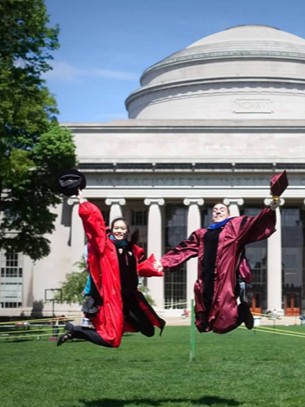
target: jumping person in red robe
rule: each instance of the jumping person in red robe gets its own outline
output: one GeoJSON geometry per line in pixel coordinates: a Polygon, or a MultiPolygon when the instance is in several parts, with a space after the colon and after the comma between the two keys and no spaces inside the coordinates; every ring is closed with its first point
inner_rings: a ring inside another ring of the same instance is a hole
{"type": "Polygon", "coordinates": [[[242,301],[238,306],[237,299],[239,295],[238,276],[246,280],[251,272],[244,256],[244,249],[246,244],[259,241],[268,238],[275,230],[276,217],[275,209],[278,205],[278,201],[272,201],[271,206],[264,209],[255,217],[247,216],[230,217],[229,208],[222,203],[217,203],[213,208],[212,219],[214,223],[210,227],[199,229],[193,232],[187,240],[183,241],[169,251],[161,258],[161,262],[156,262],[155,267],[159,270],[166,269],[173,270],[191,258],[198,257],[198,275],[194,286],[195,298],[195,321],[197,329],[201,332],[225,333],[234,329],[244,322],[250,330],[253,326],[253,317],[247,303],[242,301]]]}
{"type": "Polygon", "coordinates": [[[69,323],[66,326],[67,332],[58,339],[57,346],[61,345],[68,340],[75,338],[87,340],[97,345],[109,347],[119,347],[124,332],[140,332],[144,335],[150,337],[154,335],[155,326],[163,330],[166,322],[159,317],[138,288],[138,276],[162,276],[163,272],[157,271],[153,265],[155,260],[153,256],[143,261],[144,252],[142,248],[127,240],[128,228],[127,221],[123,218],[117,218],[112,222],[110,235],[107,232],[102,214],[98,207],[89,202],[84,202],[81,192],[79,192],[79,216],[81,217],[88,242],[88,268],[94,285],[100,297],[97,312],[91,319],[94,329],[81,326],[75,326],[69,323]]]}

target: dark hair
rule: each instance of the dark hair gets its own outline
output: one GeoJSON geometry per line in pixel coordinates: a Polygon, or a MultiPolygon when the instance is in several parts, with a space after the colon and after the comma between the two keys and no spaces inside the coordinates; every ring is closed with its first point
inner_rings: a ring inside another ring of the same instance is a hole
{"type": "Polygon", "coordinates": [[[113,230],[114,224],[118,221],[122,221],[126,224],[127,230],[128,233],[129,231],[129,224],[126,218],[122,217],[118,217],[114,219],[113,219],[111,223],[111,231],[113,230]]]}

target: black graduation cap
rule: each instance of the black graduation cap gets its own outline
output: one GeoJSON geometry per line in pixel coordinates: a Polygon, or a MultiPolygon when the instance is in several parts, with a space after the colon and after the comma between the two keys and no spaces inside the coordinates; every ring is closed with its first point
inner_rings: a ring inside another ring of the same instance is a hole
{"type": "Polygon", "coordinates": [[[60,193],[62,193],[67,196],[78,195],[78,190],[83,190],[86,186],[86,179],[84,175],[82,173],[75,169],[70,169],[64,171],[60,173],[57,179],[57,186],[60,193]]]}
{"type": "Polygon", "coordinates": [[[281,196],[288,186],[288,180],[286,170],[284,170],[284,171],[280,173],[275,175],[271,178],[270,183],[271,195],[274,196],[281,196]]]}

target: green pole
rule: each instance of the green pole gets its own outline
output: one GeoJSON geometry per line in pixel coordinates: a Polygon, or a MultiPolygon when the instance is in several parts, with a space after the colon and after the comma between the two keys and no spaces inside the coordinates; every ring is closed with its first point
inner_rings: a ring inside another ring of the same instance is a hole
{"type": "Polygon", "coordinates": [[[192,362],[192,361],[195,357],[195,318],[194,305],[194,301],[192,298],[191,303],[191,317],[190,336],[190,357],[189,361],[192,362]]]}

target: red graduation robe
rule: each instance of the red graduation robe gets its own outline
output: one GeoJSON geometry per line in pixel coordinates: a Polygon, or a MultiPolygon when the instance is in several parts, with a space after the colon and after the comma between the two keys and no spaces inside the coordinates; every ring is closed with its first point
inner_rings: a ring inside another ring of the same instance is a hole
{"type": "Polygon", "coordinates": [[[194,286],[195,298],[195,320],[197,328],[200,332],[205,332],[212,331],[216,333],[225,333],[233,329],[237,326],[237,319],[238,315],[237,304],[237,299],[234,292],[236,287],[236,271],[239,266],[244,267],[244,263],[241,263],[242,253],[246,244],[262,240],[269,237],[275,230],[276,217],[275,212],[269,208],[265,208],[256,217],[246,216],[233,217],[229,222],[224,225],[219,237],[216,258],[214,276],[214,287],[212,304],[210,312],[205,311],[203,296],[202,264],[204,253],[204,236],[208,229],[199,229],[193,232],[188,239],[180,243],[176,248],[172,249],[163,256],[161,261],[164,268],[173,269],[193,257],[198,257],[198,275],[194,286]]]}
{"type": "MultiPolygon", "coordinates": [[[[109,239],[102,214],[98,207],[89,202],[84,202],[79,205],[79,216],[81,217],[88,242],[88,263],[91,275],[95,285],[103,301],[103,305],[99,308],[98,312],[92,320],[93,325],[98,333],[110,347],[116,347],[120,346],[123,333],[127,331],[136,331],[131,325],[125,324],[123,313],[119,264],[116,249],[114,243],[109,239]]],[[[140,291],[137,291],[134,300],[137,301],[146,314],[153,325],[159,327],[162,331],[165,325],[165,321],[158,317],[158,316],[140,291]]],[[[140,264],[138,275],[153,276],[161,276],[164,274],[154,270],[152,266],[153,256],[140,264]]],[[[133,244],[133,253],[138,261],[143,255],[143,249],[133,244]]]]}

